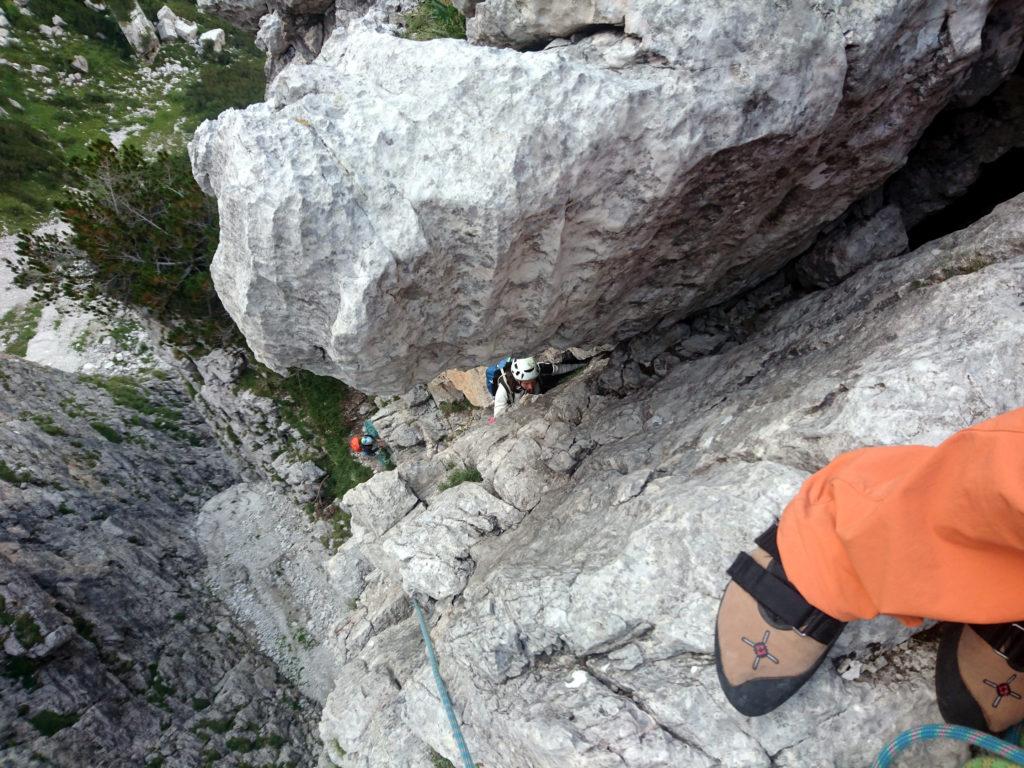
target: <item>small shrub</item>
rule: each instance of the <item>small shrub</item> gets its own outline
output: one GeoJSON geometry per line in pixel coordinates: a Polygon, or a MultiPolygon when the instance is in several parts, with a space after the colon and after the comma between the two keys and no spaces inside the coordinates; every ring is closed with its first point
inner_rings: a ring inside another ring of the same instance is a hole
{"type": "Polygon", "coordinates": [[[404,19],[406,25],[405,36],[411,39],[422,41],[443,38],[466,39],[466,18],[453,4],[450,0],[422,0],[418,6],[406,15],[404,19]]]}
{"type": "Polygon", "coordinates": [[[45,433],[52,436],[63,436],[67,433],[55,424],[49,415],[41,414],[31,415],[30,419],[45,433]]]}
{"type": "Polygon", "coordinates": [[[122,435],[117,430],[102,422],[93,421],[89,424],[94,430],[100,434],[110,442],[115,443],[122,443],[124,439],[122,435]]]}
{"type": "Polygon", "coordinates": [[[482,477],[479,471],[474,467],[453,469],[448,475],[445,481],[438,486],[438,491],[443,491],[451,488],[466,482],[482,482],[482,477]]]}
{"type": "Polygon", "coordinates": [[[455,765],[431,748],[431,761],[434,768],[455,768],[455,765]]]}
{"type": "Polygon", "coordinates": [[[43,661],[20,656],[13,656],[5,658],[2,673],[4,677],[20,681],[24,689],[31,691],[38,687],[37,670],[42,666],[43,661]]]}
{"type": "Polygon", "coordinates": [[[61,714],[48,709],[44,709],[36,715],[30,718],[29,721],[36,729],[40,733],[45,736],[51,736],[62,730],[75,724],[80,718],[80,714],[76,713],[61,714]]]}
{"type": "Polygon", "coordinates": [[[43,637],[38,625],[33,619],[30,614],[23,612],[14,617],[13,628],[14,634],[19,643],[25,648],[28,649],[43,641],[43,637]]]}
{"type": "Polygon", "coordinates": [[[207,730],[219,734],[224,734],[230,730],[234,721],[233,717],[221,719],[201,719],[197,725],[197,729],[207,730]]]}
{"type": "MultiPolygon", "coordinates": [[[[238,386],[259,395],[273,399],[280,405],[284,418],[308,440],[324,452],[315,461],[327,470],[329,476],[321,494],[320,509],[352,488],[372,476],[372,471],[352,457],[348,444],[353,425],[346,419],[342,407],[351,394],[349,387],[339,380],[305,371],[299,371],[283,378],[257,364],[251,364],[239,379],[238,386]]],[[[331,523],[347,526],[347,520],[332,516],[331,523]]]]}
{"type": "Polygon", "coordinates": [[[0,458],[0,480],[13,484],[18,484],[31,482],[32,478],[28,474],[15,471],[0,458]]]}
{"type": "Polygon", "coordinates": [[[451,415],[455,413],[471,411],[474,406],[466,399],[454,401],[444,401],[439,404],[439,410],[445,415],[451,415]]]}

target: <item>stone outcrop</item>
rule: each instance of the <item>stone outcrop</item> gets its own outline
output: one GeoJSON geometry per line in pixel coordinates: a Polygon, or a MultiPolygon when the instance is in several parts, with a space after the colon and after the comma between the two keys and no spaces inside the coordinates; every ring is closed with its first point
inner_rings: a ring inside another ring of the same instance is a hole
{"type": "Polygon", "coordinates": [[[126,39],[139,56],[150,61],[155,57],[160,47],[159,37],[154,26],[136,0],[134,0],[127,20],[118,19],[119,26],[126,39]]]}
{"type": "Polygon", "coordinates": [[[172,380],[89,377],[60,372],[14,358],[0,355],[0,713],[0,764],[16,768],[38,765],[191,768],[200,765],[234,767],[244,764],[314,765],[320,750],[310,727],[314,708],[245,637],[244,629],[205,587],[205,559],[191,530],[201,502],[236,479],[199,414],[172,380]]]}
{"type": "Polygon", "coordinates": [[[366,391],[396,393],[449,367],[468,367],[505,350],[627,338],[668,314],[693,312],[751,287],[807,248],[821,229],[898,169],[930,120],[965,89],[976,90],[975,67],[997,67],[1004,76],[1019,54],[1020,36],[985,34],[990,24],[1017,24],[1023,12],[1018,2],[943,3],[939,1],[777,5],[665,3],[633,3],[621,31],[603,29],[548,51],[517,52],[448,41],[417,43],[380,32],[372,21],[331,38],[313,65],[286,69],[274,80],[267,103],[228,113],[200,128],[190,147],[196,179],[218,199],[223,227],[212,271],[221,297],[260,359],[279,371],[293,365],[339,377],[366,391]]]}
{"type": "Polygon", "coordinates": [[[223,29],[218,28],[205,31],[199,37],[199,42],[205,52],[210,53],[219,53],[223,50],[225,43],[225,34],[223,29]]]}
{"type": "Polygon", "coordinates": [[[243,28],[255,29],[259,22],[260,18],[268,12],[267,0],[198,0],[197,5],[201,12],[223,18],[243,28]]]}
{"type": "MultiPolygon", "coordinates": [[[[902,257],[864,267],[834,287],[804,295],[777,278],[730,304],[634,339],[556,391],[522,404],[492,427],[482,423],[434,450],[402,454],[396,471],[346,498],[356,534],[334,558],[330,571],[350,574],[346,589],[362,583],[364,590],[338,636],[344,664],[323,714],[320,734],[337,766],[430,766],[430,750],[457,759],[414,625],[397,596],[402,585],[432,608],[432,633],[474,760],[495,767],[867,765],[882,744],[905,727],[939,720],[932,687],[935,637],[914,635],[891,619],[852,625],[811,683],[775,714],[750,721],[727,705],[714,677],[712,626],[728,563],[774,517],[808,475],[842,452],[869,444],[937,443],[959,428],[1018,406],[1024,398],[1020,286],[1024,275],[1024,200],[1021,195],[972,226],[902,257]],[[476,467],[483,481],[441,490],[452,469],[476,467]]],[[[936,744],[908,758],[908,764],[957,767],[966,756],[956,745],[936,744]]]]}
{"type": "Polygon", "coordinates": [[[177,16],[166,4],[158,10],[156,30],[161,42],[180,39],[190,42],[196,42],[198,35],[198,24],[177,16]]]}

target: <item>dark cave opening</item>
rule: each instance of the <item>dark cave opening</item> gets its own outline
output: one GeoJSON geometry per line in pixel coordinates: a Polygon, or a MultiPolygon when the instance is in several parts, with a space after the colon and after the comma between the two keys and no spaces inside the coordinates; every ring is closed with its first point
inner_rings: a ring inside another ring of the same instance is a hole
{"type": "Polygon", "coordinates": [[[1024,147],[1015,147],[990,163],[983,164],[977,178],[964,194],[945,208],[926,217],[908,231],[909,247],[911,251],[926,243],[966,227],[989,213],[999,204],[1019,194],[1024,193],[1024,147]]]}

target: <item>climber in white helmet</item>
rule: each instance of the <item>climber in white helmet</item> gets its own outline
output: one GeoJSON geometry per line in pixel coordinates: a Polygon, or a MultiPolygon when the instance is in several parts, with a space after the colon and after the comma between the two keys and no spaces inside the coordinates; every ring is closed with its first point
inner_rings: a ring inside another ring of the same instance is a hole
{"type": "Polygon", "coordinates": [[[492,420],[495,419],[516,401],[517,396],[524,394],[540,394],[558,382],[561,377],[585,366],[588,361],[581,361],[568,354],[562,363],[539,363],[532,357],[512,358],[500,371],[497,375],[494,405],[492,420]]]}

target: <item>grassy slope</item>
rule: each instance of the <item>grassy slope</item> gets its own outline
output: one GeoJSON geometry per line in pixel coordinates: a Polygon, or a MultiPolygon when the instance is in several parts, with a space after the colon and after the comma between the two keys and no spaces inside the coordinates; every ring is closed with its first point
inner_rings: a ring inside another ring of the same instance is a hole
{"type": "MultiPolygon", "coordinates": [[[[164,63],[175,61],[190,69],[164,92],[172,76],[148,78],[140,60],[135,57],[111,15],[90,10],[78,0],[29,0],[33,16],[23,16],[9,0],[0,2],[20,43],[0,50],[0,57],[21,65],[21,71],[0,64],[0,103],[10,114],[0,122],[0,176],[16,183],[0,185],[0,229],[16,230],[44,221],[63,181],[63,164],[82,154],[91,140],[107,137],[107,132],[136,124],[144,127],[130,140],[149,147],[181,148],[201,121],[231,106],[243,106],[263,98],[262,56],[248,35],[222,21],[199,13],[194,5],[183,0],[169,0],[168,4],[179,16],[199,22],[200,30],[223,27],[228,39],[225,51],[216,61],[206,61],[190,46],[180,41],[164,45],[149,71],[157,72],[164,63]],[[70,71],[69,62],[79,53],[89,61],[89,73],[80,87],[62,85],[58,77],[70,71]],[[68,22],[68,35],[55,41],[46,40],[38,32],[39,24],[48,24],[55,13],[68,22]],[[29,70],[34,63],[47,67],[49,72],[33,75],[29,70]],[[9,97],[19,102],[25,110],[19,111],[9,105],[9,97]],[[47,87],[57,90],[51,97],[44,94],[47,87]]],[[[142,3],[151,18],[164,0],[142,3]]]]}

